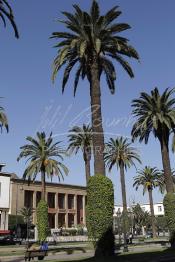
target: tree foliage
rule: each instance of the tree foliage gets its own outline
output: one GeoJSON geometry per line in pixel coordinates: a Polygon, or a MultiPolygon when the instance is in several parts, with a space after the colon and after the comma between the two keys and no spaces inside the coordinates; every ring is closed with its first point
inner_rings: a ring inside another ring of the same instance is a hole
{"type": "Polygon", "coordinates": [[[20,210],[20,214],[21,214],[23,218],[25,223],[30,224],[32,223],[32,220],[33,210],[34,212],[33,208],[29,207],[24,207],[20,210]]]}
{"type": "Polygon", "coordinates": [[[28,179],[28,181],[34,181],[39,173],[41,173],[42,189],[42,198],[44,201],[45,193],[45,176],[46,176],[52,180],[53,176],[57,176],[60,181],[60,177],[64,179],[64,174],[67,175],[68,173],[68,168],[62,163],[63,159],[63,155],[65,155],[65,151],[59,146],[60,142],[55,142],[57,143],[53,143],[52,132],[49,137],[46,137],[46,133],[42,132],[41,133],[37,132],[37,139],[34,139],[34,138],[30,136],[25,139],[30,143],[20,147],[21,151],[21,152],[17,160],[19,161],[22,158],[27,158],[27,162],[29,162],[29,163],[23,174],[23,179],[29,178],[28,179]]]}
{"type": "Polygon", "coordinates": [[[46,135],[43,131],[42,133],[37,132],[37,139],[32,138],[34,137],[29,136],[25,139],[31,144],[27,144],[21,147],[20,146],[21,152],[17,160],[19,161],[22,158],[26,158],[30,161],[28,166],[24,172],[23,177],[24,179],[29,178],[29,179],[34,181],[36,178],[37,174],[44,170],[44,171],[48,177],[48,178],[52,178],[54,175],[58,177],[58,179],[63,178],[64,178],[64,174],[68,174],[68,170],[66,166],[62,163],[63,159],[63,155],[65,155],[65,151],[59,146],[60,142],[55,142],[57,143],[53,143],[52,132],[49,137],[46,137],[46,135]],[[61,161],[56,160],[58,159],[57,158],[61,160],[61,161]]]}
{"type": "Polygon", "coordinates": [[[138,138],[140,142],[144,141],[147,145],[151,132],[159,140],[161,148],[162,160],[163,167],[166,187],[167,192],[172,193],[174,192],[172,177],[171,172],[171,167],[169,153],[169,138],[172,131],[174,132],[175,120],[175,100],[173,96],[175,91],[175,88],[171,89],[167,88],[161,95],[157,87],[151,91],[151,95],[145,92],[141,92],[139,99],[133,100],[132,105],[133,109],[132,113],[136,120],[133,126],[131,134],[134,140],[138,138]]]}
{"type": "Polygon", "coordinates": [[[16,221],[17,223],[18,224],[24,224],[24,219],[22,215],[16,215],[18,216],[10,214],[9,213],[8,220],[8,228],[11,230],[15,230],[16,228],[16,221]]]}
{"type": "Polygon", "coordinates": [[[42,200],[38,203],[37,210],[37,224],[38,234],[38,238],[40,242],[43,241],[45,241],[48,235],[48,206],[46,202],[42,200]]]}
{"type": "Polygon", "coordinates": [[[132,100],[132,105],[133,109],[132,113],[136,120],[132,130],[132,135],[134,139],[139,138],[140,143],[144,140],[147,145],[149,137],[151,131],[155,137],[157,137],[160,141],[162,138],[162,134],[164,134],[166,140],[168,140],[171,131],[175,124],[175,100],[173,96],[175,89],[167,89],[160,95],[158,88],[152,90],[150,95],[145,92],[142,92],[139,99],[132,100]]]}
{"type": "Polygon", "coordinates": [[[167,193],[164,198],[163,205],[164,203],[165,216],[167,221],[167,225],[171,233],[175,232],[175,214],[174,216],[175,212],[175,194],[169,193],[167,193]]]}
{"type": "Polygon", "coordinates": [[[101,256],[112,255],[114,252],[114,238],[112,230],[113,222],[114,195],[113,185],[110,179],[99,174],[97,174],[89,179],[87,190],[87,200],[86,213],[87,221],[88,235],[90,239],[92,239],[94,246],[96,250],[96,255],[103,255],[101,256]]]}
{"type": "Polygon", "coordinates": [[[125,169],[129,168],[134,165],[135,167],[135,161],[141,163],[139,154],[138,153],[136,149],[137,148],[132,147],[131,142],[126,138],[120,137],[114,140],[112,137],[108,143],[106,143],[105,157],[105,161],[110,172],[112,168],[115,164],[116,165],[118,169],[121,165],[123,165],[125,169]]]}
{"type": "Polygon", "coordinates": [[[6,27],[6,17],[9,20],[13,28],[15,33],[15,37],[18,38],[19,38],[19,34],[18,31],[14,18],[13,11],[10,5],[7,0],[0,0],[0,17],[5,27],[6,27]]]}
{"type": "Polygon", "coordinates": [[[139,204],[135,205],[132,209],[133,215],[133,224],[134,228],[138,231],[136,232],[140,232],[142,227],[144,226],[145,228],[145,225],[147,229],[150,227],[151,223],[151,217],[149,213],[145,211],[145,213],[139,204]]]}
{"type": "Polygon", "coordinates": [[[137,191],[140,185],[141,186],[143,187],[143,195],[144,195],[146,191],[151,190],[154,188],[158,187],[161,193],[164,191],[164,179],[162,175],[162,172],[155,167],[145,166],[145,168],[141,170],[138,170],[137,173],[138,175],[134,177],[134,180],[133,187],[135,187],[137,191]]]}
{"type": "Polygon", "coordinates": [[[85,123],[82,128],[78,126],[75,126],[71,129],[69,131],[70,134],[68,135],[69,141],[68,152],[71,153],[75,152],[76,155],[80,149],[81,150],[82,150],[84,158],[86,158],[86,156],[87,152],[90,157],[91,157],[92,139],[92,126],[91,128],[88,124],[86,127],[85,123]]]}
{"type": "Polygon", "coordinates": [[[127,23],[118,23],[117,18],[122,14],[117,5],[103,15],[100,14],[100,8],[97,1],[93,0],[90,12],[88,13],[80,8],[77,4],[73,5],[74,13],[62,12],[66,20],[57,20],[65,25],[67,32],[54,32],[51,37],[59,41],[55,46],[57,49],[58,53],[54,61],[53,68],[53,81],[61,67],[65,65],[62,87],[63,92],[72,70],[75,65],[78,65],[76,71],[74,83],[74,95],[75,95],[80,77],[83,79],[87,76],[89,82],[91,78],[89,70],[93,59],[95,56],[99,66],[99,71],[100,77],[103,72],[106,76],[106,80],[111,93],[114,93],[115,89],[114,83],[116,79],[116,70],[111,60],[112,59],[122,66],[131,78],[135,76],[128,62],[124,57],[139,59],[137,51],[129,44],[129,40],[119,34],[124,31],[131,28],[127,23]]]}
{"type": "Polygon", "coordinates": [[[9,128],[8,125],[8,120],[6,115],[4,111],[4,109],[1,105],[0,108],[0,128],[2,132],[2,128],[5,127],[8,133],[9,128]]]}

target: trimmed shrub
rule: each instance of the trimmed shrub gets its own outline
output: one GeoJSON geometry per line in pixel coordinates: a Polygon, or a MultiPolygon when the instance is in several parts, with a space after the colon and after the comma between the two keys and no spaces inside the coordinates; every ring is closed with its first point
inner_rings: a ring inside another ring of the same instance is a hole
{"type": "Polygon", "coordinates": [[[168,229],[170,230],[170,242],[172,246],[175,244],[175,194],[171,193],[167,193],[165,197],[164,196],[164,200],[163,202],[165,211],[165,215],[167,222],[168,229]]]}
{"type": "Polygon", "coordinates": [[[100,175],[95,175],[89,179],[87,187],[87,197],[86,214],[88,234],[89,239],[92,241],[95,249],[95,256],[107,256],[114,255],[114,237],[112,227],[113,229],[113,219],[114,197],[114,192],[113,185],[110,179],[104,176],[100,175]]]}
{"type": "Polygon", "coordinates": [[[48,207],[47,203],[43,200],[40,200],[39,204],[38,202],[37,211],[37,223],[38,235],[38,239],[40,242],[45,241],[48,235],[48,207]]]}

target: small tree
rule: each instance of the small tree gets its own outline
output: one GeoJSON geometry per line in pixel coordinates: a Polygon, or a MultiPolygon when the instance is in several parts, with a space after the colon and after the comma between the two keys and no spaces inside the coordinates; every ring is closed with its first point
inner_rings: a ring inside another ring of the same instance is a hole
{"type": "Polygon", "coordinates": [[[114,254],[114,237],[112,229],[113,223],[113,219],[114,197],[114,192],[113,185],[110,179],[101,175],[96,175],[89,178],[87,189],[87,204],[86,208],[87,222],[88,234],[89,238],[93,241],[93,243],[95,250],[95,256],[108,256],[114,254]]]}
{"type": "Polygon", "coordinates": [[[170,230],[170,241],[171,245],[173,245],[174,247],[175,241],[175,214],[174,216],[175,212],[175,194],[169,193],[168,192],[164,198],[164,200],[163,202],[165,211],[165,215],[167,222],[168,229],[170,230]]]}
{"type": "Polygon", "coordinates": [[[33,209],[30,207],[23,207],[20,211],[20,213],[23,217],[25,224],[26,222],[27,230],[27,239],[29,243],[30,231],[30,230],[32,222],[33,209]]]}
{"type": "Polygon", "coordinates": [[[40,242],[43,241],[45,241],[47,237],[48,233],[48,207],[47,203],[43,200],[42,200],[38,203],[37,210],[37,224],[38,234],[38,238],[40,242]]]}

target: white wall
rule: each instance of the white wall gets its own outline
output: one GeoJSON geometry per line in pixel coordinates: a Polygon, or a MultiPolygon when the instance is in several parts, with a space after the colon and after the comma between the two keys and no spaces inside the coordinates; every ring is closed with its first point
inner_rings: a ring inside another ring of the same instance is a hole
{"type": "MultiPolygon", "coordinates": [[[[163,203],[155,203],[154,206],[154,212],[155,216],[159,216],[164,215],[164,208],[163,203]]],[[[142,211],[146,211],[150,213],[150,205],[148,204],[143,204],[145,205],[141,205],[141,208],[144,210],[142,211]]]]}
{"type": "Polygon", "coordinates": [[[10,177],[6,176],[0,175],[0,181],[1,185],[0,192],[0,208],[6,208],[8,209],[9,207],[10,198],[9,200],[10,191],[10,177]]]}
{"type": "MultiPolygon", "coordinates": [[[[154,206],[154,212],[155,216],[163,216],[164,214],[164,208],[163,203],[155,203],[154,206]]],[[[113,215],[116,216],[117,216],[118,209],[121,213],[123,211],[123,207],[120,205],[116,205],[115,204],[114,209],[113,215]]],[[[150,213],[150,205],[148,204],[142,204],[140,205],[144,212],[145,211],[146,211],[150,213]]],[[[132,208],[132,207],[127,207],[128,211],[133,209],[132,208]]]]}
{"type": "MultiPolygon", "coordinates": [[[[118,212],[122,213],[123,211],[123,206],[119,205],[115,205],[114,208],[113,215],[116,216],[117,216],[117,212],[118,212]]],[[[128,211],[129,211],[132,209],[129,207],[127,207],[128,211]]]]}

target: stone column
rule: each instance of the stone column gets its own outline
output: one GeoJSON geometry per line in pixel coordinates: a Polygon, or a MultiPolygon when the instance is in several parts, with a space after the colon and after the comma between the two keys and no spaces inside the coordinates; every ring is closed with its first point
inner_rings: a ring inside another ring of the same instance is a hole
{"type": "Polygon", "coordinates": [[[83,223],[85,227],[86,225],[86,219],[85,206],[85,197],[87,196],[83,195],[83,223]]]}
{"type": "Polygon", "coordinates": [[[65,194],[65,211],[66,209],[65,222],[66,228],[68,228],[68,194],[65,194]]]}
{"type": "Polygon", "coordinates": [[[55,228],[58,228],[58,195],[59,194],[55,193],[55,208],[56,212],[55,217],[55,228]]]}
{"type": "Polygon", "coordinates": [[[6,212],[6,217],[5,226],[5,230],[8,230],[8,211],[4,211],[6,212]]]}
{"type": "Polygon", "coordinates": [[[33,223],[35,226],[36,222],[36,191],[34,191],[33,194],[33,210],[34,208],[33,217],[33,223]]]}
{"type": "Polygon", "coordinates": [[[6,212],[4,209],[1,213],[1,226],[2,230],[3,230],[7,229],[5,228],[6,224],[6,212]]]}
{"type": "Polygon", "coordinates": [[[74,208],[75,212],[74,217],[74,226],[77,227],[77,195],[74,195],[74,208]]]}

